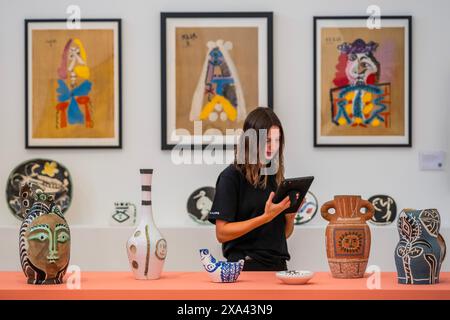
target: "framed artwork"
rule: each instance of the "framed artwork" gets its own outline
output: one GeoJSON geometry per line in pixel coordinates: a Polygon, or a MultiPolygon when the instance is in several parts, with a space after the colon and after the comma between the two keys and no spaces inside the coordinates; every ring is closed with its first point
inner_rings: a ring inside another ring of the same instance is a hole
{"type": "Polygon", "coordinates": [[[314,147],[336,146],[355,147],[412,147],[411,75],[411,16],[381,16],[379,29],[368,29],[367,24],[368,17],[352,16],[351,17],[314,17],[314,147]]]}
{"type": "Polygon", "coordinates": [[[25,112],[26,148],[122,148],[121,132],[121,19],[80,19],[80,28],[76,29],[68,28],[66,19],[52,19],[50,20],[25,20],[25,55],[26,75],[25,88],[26,108],[25,112]]]}
{"type": "Polygon", "coordinates": [[[162,143],[162,150],[173,149],[176,145],[205,147],[208,145],[223,146],[236,144],[247,114],[258,106],[272,107],[273,96],[272,69],[272,12],[241,12],[187,13],[161,12],[161,47],[162,143]]]}

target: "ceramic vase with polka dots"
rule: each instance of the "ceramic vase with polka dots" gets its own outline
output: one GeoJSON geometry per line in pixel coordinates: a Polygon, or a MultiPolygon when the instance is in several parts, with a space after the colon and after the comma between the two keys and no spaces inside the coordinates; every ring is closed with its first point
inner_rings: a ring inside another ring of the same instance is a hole
{"type": "Polygon", "coordinates": [[[142,198],[140,215],[141,219],[139,224],[127,242],[127,250],[130,266],[135,278],[139,280],[154,279],[160,278],[164,264],[167,252],[167,244],[154,222],[152,210],[151,193],[151,188],[153,169],[140,169],[141,179],[141,186],[142,198]]]}

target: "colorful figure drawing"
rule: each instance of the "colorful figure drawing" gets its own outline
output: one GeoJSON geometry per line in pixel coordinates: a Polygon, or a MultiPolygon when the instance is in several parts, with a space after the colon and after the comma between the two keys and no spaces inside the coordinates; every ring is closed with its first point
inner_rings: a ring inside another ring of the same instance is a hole
{"type": "Polygon", "coordinates": [[[191,107],[190,118],[191,121],[202,120],[209,120],[213,122],[219,119],[226,121],[244,120],[246,115],[245,101],[243,93],[236,68],[228,52],[232,47],[232,43],[221,40],[207,42],[208,50],[199,81],[193,96],[191,107]]]}
{"type": "Polygon", "coordinates": [[[389,127],[390,103],[390,83],[379,83],[381,66],[374,53],[379,45],[372,41],[366,43],[363,39],[358,39],[351,43],[344,43],[337,46],[340,53],[333,82],[336,87],[330,90],[330,95],[332,110],[332,122],[339,126],[362,127],[378,127],[384,124],[385,127],[389,127]]]}
{"type": "Polygon", "coordinates": [[[93,128],[92,111],[92,107],[89,95],[93,84],[88,80],[90,76],[90,70],[87,64],[87,57],[86,52],[82,43],[78,38],[74,39],[69,39],[66,44],[63,51],[60,67],[58,69],[58,86],[57,90],[58,96],[58,104],[56,105],[57,115],[57,128],[64,128],[68,125],[83,124],[88,128],[93,128]],[[83,108],[84,114],[80,109],[80,104],[83,108]]]}

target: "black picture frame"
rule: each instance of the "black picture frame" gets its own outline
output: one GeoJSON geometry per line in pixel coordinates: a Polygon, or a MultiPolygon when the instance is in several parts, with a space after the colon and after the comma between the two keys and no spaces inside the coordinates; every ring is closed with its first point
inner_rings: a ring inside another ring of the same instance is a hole
{"type": "Polygon", "coordinates": [[[79,20],[82,29],[83,23],[112,23],[117,24],[117,37],[113,40],[117,41],[117,70],[115,70],[117,73],[117,107],[115,116],[117,117],[117,136],[113,138],[118,141],[110,145],[83,144],[67,145],[54,144],[36,145],[30,141],[29,134],[31,129],[29,126],[29,117],[31,105],[29,101],[29,68],[32,67],[29,63],[29,25],[33,23],[67,23],[69,19],[24,19],[25,54],[24,60],[25,60],[25,131],[25,148],[28,149],[122,149],[123,134],[122,127],[122,18],[87,18],[79,20]]]}
{"type": "Polygon", "coordinates": [[[318,143],[318,116],[322,106],[318,106],[317,95],[320,89],[317,84],[317,68],[318,64],[317,57],[318,26],[317,25],[319,20],[363,20],[367,21],[373,17],[367,16],[314,16],[313,19],[313,100],[314,98],[313,106],[314,110],[313,115],[313,143],[314,147],[412,147],[412,78],[413,74],[412,61],[412,15],[384,15],[379,17],[382,24],[384,20],[405,20],[408,28],[405,38],[408,43],[406,47],[408,51],[407,58],[408,60],[404,67],[408,69],[408,77],[405,81],[405,95],[408,101],[407,105],[405,107],[409,113],[405,119],[408,125],[405,135],[407,138],[407,142],[403,143],[341,143],[337,144],[331,143],[318,143]]]}
{"type": "MultiPolygon", "coordinates": [[[[167,68],[168,64],[167,57],[167,20],[173,18],[196,18],[194,19],[211,18],[223,19],[230,18],[246,18],[250,19],[257,18],[262,18],[266,19],[267,27],[267,33],[266,37],[267,41],[267,104],[266,106],[273,109],[273,12],[160,12],[161,44],[161,150],[172,150],[176,145],[168,141],[167,136],[168,125],[167,127],[168,116],[167,107],[168,109],[167,86],[167,68]]],[[[198,144],[202,149],[212,145],[217,147],[220,145],[212,144],[198,144]]],[[[183,145],[179,144],[179,146],[188,147],[196,145],[183,145]]],[[[223,149],[228,144],[221,144],[223,149]]]]}

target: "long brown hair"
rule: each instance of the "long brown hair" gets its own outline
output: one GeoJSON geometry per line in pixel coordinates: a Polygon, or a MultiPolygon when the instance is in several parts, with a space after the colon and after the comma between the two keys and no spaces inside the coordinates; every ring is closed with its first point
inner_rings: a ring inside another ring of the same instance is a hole
{"type": "Polygon", "coordinates": [[[258,107],[248,114],[244,122],[243,131],[239,143],[235,149],[235,156],[234,165],[245,177],[247,181],[255,187],[266,188],[268,179],[268,175],[261,175],[261,170],[265,165],[261,159],[261,151],[260,147],[266,143],[266,141],[260,141],[260,135],[256,134],[257,143],[258,149],[257,147],[256,163],[250,162],[251,154],[249,138],[246,133],[253,130],[258,133],[262,130],[264,130],[268,133],[271,127],[278,127],[280,131],[280,137],[278,155],[271,160],[271,164],[275,166],[276,170],[275,179],[278,186],[284,180],[284,132],[281,123],[279,119],[272,109],[265,107],[258,107]],[[238,159],[244,159],[244,161],[238,161],[238,159]]]}

